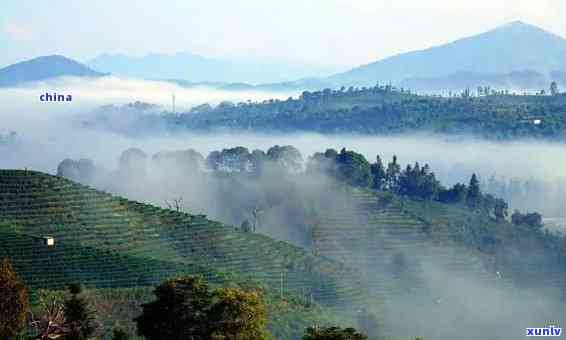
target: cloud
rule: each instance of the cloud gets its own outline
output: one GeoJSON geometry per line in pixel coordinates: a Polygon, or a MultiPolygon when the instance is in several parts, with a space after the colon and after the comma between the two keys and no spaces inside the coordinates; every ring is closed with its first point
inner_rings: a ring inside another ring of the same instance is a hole
{"type": "Polygon", "coordinates": [[[4,31],[8,36],[11,40],[18,41],[30,41],[34,39],[34,34],[33,29],[25,24],[19,23],[8,23],[4,25],[4,31]]]}

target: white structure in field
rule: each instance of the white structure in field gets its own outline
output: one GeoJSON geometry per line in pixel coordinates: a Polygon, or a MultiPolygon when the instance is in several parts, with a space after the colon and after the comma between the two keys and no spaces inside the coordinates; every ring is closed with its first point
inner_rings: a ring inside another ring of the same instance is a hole
{"type": "Polygon", "coordinates": [[[44,236],[43,238],[43,242],[45,246],[51,247],[55,245],[55,241],[54,237],[50,236],[44,236]]]}

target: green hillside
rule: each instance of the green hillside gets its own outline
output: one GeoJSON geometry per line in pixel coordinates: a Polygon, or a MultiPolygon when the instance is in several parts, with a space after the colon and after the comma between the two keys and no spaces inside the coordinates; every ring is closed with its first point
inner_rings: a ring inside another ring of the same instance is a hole
{"type": "MultiPolygon", "coordinates": [[[[345,192],[353,201],[347,208],[328,210],[318,222],[313,234],[316,250],[321,255],[341,261],[349,266],[360,268],[362,281],[368,286],[369,293],[366,303],[379,320],[381,334],[387,336],[408,336],[421,333],[427,326],[422,324],[424,315],[441,308],[453,311],[461,310],[461,291],[457,282],[468,280],[476,287],[489,287],[512,292],[521,289],[522,295],[544,286],[545,295],[559,301],[566,288],[566,274],[561,270],[551,270],[559,268],[557,250],[550,244],[557,244],[550,235],[524,230],[507,222],[497,222],[488,216],[459,205],[409,199],[396,195],[364,189],[345,187],[345,192]],[[404,310],[398,306],[409,301],[404,310]]],[[[487,322],[481,325],[487,328],[498,326],[487,322]]],[[[472,323],[461,327],[474,327],[480,325],[472,323]]],[[[448,318],[438,321],[439,325],[446,320],[448,325],[448,318]]],[[[427,339],[433,335],[423,334],[427,339]]]]}
{"type": "Polygon", "coordinates": [[[91,288],[112,288],[154,285],[165,278],[184,273],[202,274],[215,283],[225,279],[252,280],[260,282],[286,295],[294,295],[301,298],[312,295],[315,301],[329,306],[349,304],[360,300],[364,291],[352,271],[336,261],[310,255],[302,249],[256,234],[244,233],[232,227],[208,220],[205,216],[185,214],[119,198],[61,178],[33,171],[0,170],[0,257],[10,256],[17,271],[31,288],[60,288],[70,282],[79,281],[91,288]],[[54,236],[55,244],[52,248],[44,244],[42,236],[54,236]]]}

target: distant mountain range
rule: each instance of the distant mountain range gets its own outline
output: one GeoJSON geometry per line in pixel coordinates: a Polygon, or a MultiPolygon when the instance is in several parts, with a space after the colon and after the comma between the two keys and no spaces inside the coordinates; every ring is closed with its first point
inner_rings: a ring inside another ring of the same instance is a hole
{"type": "Polygon", "coordinates": [[[80,63],[60,55],[52,55],[50,56],[44,56],[21,62],[0,69],[0,87],[8,87],[21,85],[26,83],[64,76],[89,77],[97,77],[105,75],[92,70],[86,66],[80,63]]]}
{"type": "MultiPolygon", "coordinates": [[[[426,88],[429,84],[437,87],[439,84],[452,86],[455,79],[466,79],[467,76],[472,76],[467,86],[483,85],[479,82],[488,83],[492,81],[499,83],[499,78],[514,79],[518,77],[524,79],[527,70],[531,77],[536,73],[543,77],[549,78],[551,72],[566,71],[566,39],[520,21],[516,21],[481,34],[459,40],[433,48],[401,54],[355,68],[349,71],[337,74],[326,79],[329,83],[337,85],[375,85],[376,81],[410,85],[417,84],[426,88]]],[[[539,76],[534,76],[533,80],[538,87],[539,76]]],[[[463,85],[457,80],[455,85],[463,85]]]]}
{"type": "Polygon", "coordinates": [[[107,72],[120,76],[169,81],[185,87],[205,85],[228,90],[267,90],[271,91],[306,90],[345,86],[373,86],[378,82],[382,84],[387,83],[420,91],[432,91],[455,90],[485,86],[517,90],[537,90],[548,89],[551,80],[555,80],[566,88],[566,39],[531,25],[517,21],[480,34],[428,49],[401,54],[355,68],[349,71],[328,76],[337,70],[330,67],[244,61],[232,61],[209,58],[189,53],[165,54],[152,54],[141,57],[105,54],[88,61],[87,66],[62,56],[45,56],[22,62],[0,69],[0,86],[4,87],[61,76],[102,76],[107,72]]]}
{"type": "Polygon", "coordinates": [[[215,59],[189,53],[178,53],[176,54],[151,54],[140,57],[134,57],[117,54],[104,54],[86,62],[90,67],[101,72],[110,72],[115,75],[149,79],[182,79],[192,82],[244,83],[252,84],[285,82],[308,77],[324,77],[340,70],[336,67],[331,67],[285,63],[250,61],[240,61],[215,59]]]}

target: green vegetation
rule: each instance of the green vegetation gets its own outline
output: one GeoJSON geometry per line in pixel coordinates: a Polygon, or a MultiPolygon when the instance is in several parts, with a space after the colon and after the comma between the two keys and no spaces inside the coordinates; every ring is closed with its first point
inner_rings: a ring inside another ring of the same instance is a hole
{"type": "Polygon", "coordinates": [[[330,327],[326,328],[314,327],[309,327],[306,331],[306,333],[302,340],[367,340],[368,337],[356,331],[355,329],[351,328],[342,329],[338,327],[330,327]]]}
{"type": "Polygon", "coordinates": [[[85,298],[80,295],[82,290],[79,284],[71,284],[69,287],[70,298],[64,302],[63,311],[65,318],[65,322],[66,332],[65,339],[72,340],[86,340],[91,338],[94,334],[96,330],[96,326],[94,322],[94,314],[85,298]]]}
{"type": "MultiPolygon", "coordinates": [[[[360,302],[364,290],[354,271],[335,261],[310,255],[305,250],[253,233],[244,233],[238,229],[208,220],[205,216],[188,214],[162,209],[112,196],[61,178],[30,171],[0,170],[0,256],[11,256],[16,271],[31,290],[35,307],[40,304],[39,289],[62,290],[70,283],[81,282],[89,291],[107,288],[113,291],[153,286],[169,278],[181,275],[200,275],[213,284],[225,285],[241,282],[255,282],[264,289],[283,296],[269,307],[279,310],[271,316],[269,325],[274,334],[283,334],[288,338],[298,338],[297,333],[311,320],[319,320],[318,315],[333,314],[324,309],[360,302]],[[50,237],[55,242],[52,246],[47,241],[50,237]],[[284,292],[279,290],[283,281],[284,292]],[[306,308],[309,297],[311,306],[306,308]]],[[[135,308],[114,319],[126,323],[137,315],[132,315],[135,308]]],[[[114,325],[110,323],[105,331],[111,330],[114,325]]],[[[106,305],[103,314],[110,314],[106,305]]]]}
{"type": "Polygon", "coordinates": [[[189,277],[166,281],[155,289],[156,300],[142,306],[142,314],[135,319],[139,335],[143,336],[148,340],[185,339],[203,340],[208,339],[225,339],[242,340],[246,339],[265,340],[271,339],[271,335],[267,331],[267,309],[258,291],[246,291],[236,288],[219,288],[211,292],[206,284],[199,277],[189,277]]]}
{"type": "Polygon", "coordinates": [[[26,324],[27,314],[29,309],[28,294],[27,290],[19,280],[12,267],[11,263],[8,258],[4,258],[0,266],[0,339],[9,339],[13,338],[22,332],[26,324]]]}
{"type": "Polygon", "coordinates": [[[532,137],[554,139],[563,139],[566,131],[566,122],[563,115],[566,110],[566,95],[559,95],[555,87],[550,95],[513,95],[506,91],[482,90],[479,96],[472,96],[471,91],[466,91],[460,96],[441,97],[415,95],[404,89],[376,85],[375,87],[354,88],[334,90],[329,89],[313,92],[304,92],[298,99],[278,100],[271,100],[260,103],[239,103],[235,105],[225,105],[201,111],[197,108],[190,114],[175,115],[171,114],[163,116],[172,130],[192,129],[207,130],[222,128],[241,129],[261,131],[282,131],[287,132],[306,131],[328,133],[394,134],[413,132],[419,132],[453,134],[471,134],[496,139],[507,139],[521,137],[532,137]],[[534,122],[540,119],[540,125],[534,122]]]}

